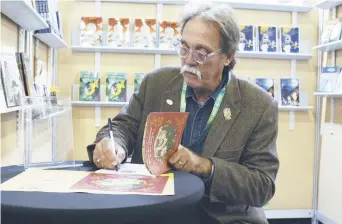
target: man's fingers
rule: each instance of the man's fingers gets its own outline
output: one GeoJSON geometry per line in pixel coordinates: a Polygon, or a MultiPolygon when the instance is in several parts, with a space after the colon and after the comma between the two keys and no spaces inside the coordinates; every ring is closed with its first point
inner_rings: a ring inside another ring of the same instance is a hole
{"type": "Polygon", "coordinates": [[[176,152],[169,158],[168,162],[172,165],[176,164],[179,159],[181,155],[180,152],[176,151],[178,152],[176,152]]]}
{"type": "Polygon", "coordinates": [[[98,161],[99,157],[100,159],[99,150],[100,152],[102,147],[101,143],[97,143],[95,147],[95,150],[93,152],[93,162],[97,168],[102,168],[100,163],[98,161]]]}

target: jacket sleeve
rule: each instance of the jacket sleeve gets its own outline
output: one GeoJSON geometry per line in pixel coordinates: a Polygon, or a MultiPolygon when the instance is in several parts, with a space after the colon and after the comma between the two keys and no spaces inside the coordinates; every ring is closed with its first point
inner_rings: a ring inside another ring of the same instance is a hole
{"type": "Polygon", "coordinates": [[[275,180],[279,167],[279,162],[277,154],[276,143],[278,132],[278,107],[276,101],[271,101],[263,113],[252,134],[245,149],[242,153],[239,163],[230,162],[219,158],[213,158],[215,165],[215,170],[209,192],[209,198],[211,202],[223,202],[228,201],[233,203],[255,207],[262,207],[272,198],[275,192],[275,180]]]}
{"type": "MultiPolygon", "coordinates": [[[[115,141],[126,151],[126,157],[132,153],[135,146],[136,141],[138,133],[140,122],[142,117],[144,100],[145,100],[145,93],[147,82],[148,75],[143,80],[140,86],[139,92],[133,94],[130,100],[129,105],[122,109],[119,114],[112,119],[113,127],[114,132],[113,133],[115,141]]],[[[105,137],[108,137],[109,133],[108,125],[106,125],[100,129],[96,136],[95,144],[105,137]]]]}

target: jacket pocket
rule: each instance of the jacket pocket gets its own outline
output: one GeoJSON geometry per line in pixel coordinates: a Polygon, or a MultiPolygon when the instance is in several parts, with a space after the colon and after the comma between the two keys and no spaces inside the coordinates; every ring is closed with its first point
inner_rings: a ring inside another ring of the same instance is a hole
{"type": "Polygon", "coordinates": [[[241,147],[233,149],[227,149],[219,148],[217,152],[214,154],[214,158],[215,157],[226,160],[227,161],[234,161],[239,160],[240,157],[243,150],[245,146],[246,145],[242,145],[241,147]]]}

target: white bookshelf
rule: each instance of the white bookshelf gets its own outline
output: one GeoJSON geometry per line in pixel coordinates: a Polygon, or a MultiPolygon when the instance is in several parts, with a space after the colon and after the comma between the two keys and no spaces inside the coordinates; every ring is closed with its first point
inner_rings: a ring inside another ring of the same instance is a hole
{"type": "MultiPolygon", "coordinates": [[[[134,54],[151,54],[172,55],[176,55],[176,51],[172,49],[145,48],[121,47],[99,46],[91,46],[87,47],[75,45],[71,46],[72,51],[77,52],[90,52],[111,53],[134,54]]],[[[237,52],[236,56],[239,58],[246,58],[267,59],[290,60],[310,60],[312,56],[311,54],[297,53],[270,52],[237,52]]]]}
{"type": "Polygon", "coordinates": [[[313,106],[278,106],[280,112],[281,111],[291,111],[296,112],[312,110],[313,108],[313,106]]]}
{"type": "Polygon", "coordinates": [[[338,40],[338,41],[331,42],[329,43],[323,44],[313,47],[314,50],[318,50],[324,52],[329,52],[338,50],[342,50],[342,40],[338,40]]]}
{"type": "Polygon", "coordinates": [[[325,9],[329,9],[337,6],[342,5],[342,1],[340,0],[322,0],[315,6],[318,8],[325,9]]]}
{"type": "Polygon", "coordinates": [[[16,107],[13,107],[7,108],[3,110],[0,110],[0,114],[4,114],[13,112],[21,110],[23,108],[20,106],[16,107]]]}
{"type": "Polygon", "coordinates": [[[256,52],[237,52],[236,56],[239,58],[247,58],[266,59],[286,60],[309,60],[312,58],[312,54],[300,53],[293,53],[273,52],[258,52],[254,51],[256,52]]]}
{"type": "Polygon", "coordinates": [[[85,101],[71,101],[71,105],[77,107],[122,107],[128,105],[128,102],[103,102],[85,101]]]}
{"type": "Polygon", "coordinates": [[[338,93],[322,92],[314,92],[314,96],[321,96],[325,97],[338,98],[342,98],[342,93],[338,93]]]}
{"type": "Polygon", "coordinates": [[[27,1],[19,0],[1,0],[1,12],[21,27],[28,31],[32,31],[41,29],[48,28],[48,25],[44,20],[27,1]]]}
{"type": "Polygon", "coordinates": [[[55,34],[53,33],[37,33],[39,34],[34,34],[35,37],[50,47],[57,49],[63,48],[67,48],[68,46],[65,41],[55,34]]]}
{"type": "MultiPolygon", "coordinates": [[[[284,4],[274,4],[258,3],[251,1],[243,1],[219,0],[215,0],[212,2],[217,3],[226,3],[230,4],[233,8],[240,9],[266,10],[269,11],[284,11],[293,12],[291,11],[298,12],[308,12],[312,10],[313,8],[312,6],[284,4]]],[[[158,3],[170,5],[180,5],[184,4],[189,1],[179,0],[100,0],[103,2],[108,2],[129,3],[151,4],[158,4],[158,3]]]]}

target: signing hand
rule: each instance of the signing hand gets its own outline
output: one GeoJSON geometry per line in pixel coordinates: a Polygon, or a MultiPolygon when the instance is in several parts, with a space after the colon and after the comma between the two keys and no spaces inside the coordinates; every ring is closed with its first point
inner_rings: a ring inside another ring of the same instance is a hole
{"type": "Polygon", "coordinates": [[[192,172],[196,173],[201,176],[205,177],[209,177],[211,172],[211,161],[208,159],[199,156],[181,145],[179,145],[178,150],[178,151],[171,156],[168,161],[170,164],[178,170],[181,170],[187,172],[192,172]]]}
{"type": "Polygon", "coordinates": [[[110,139],[106,137],[101,140],[101,141],[97,143],[95,149],[93,153],[93,161],[97,168],[100,168],[113,169],[118,165],[122,163],[126,156],[126,152],[125,151],[121,146],[114,142],[114,150],[112,147],[111,143],[111,139],[110,139]]]}

